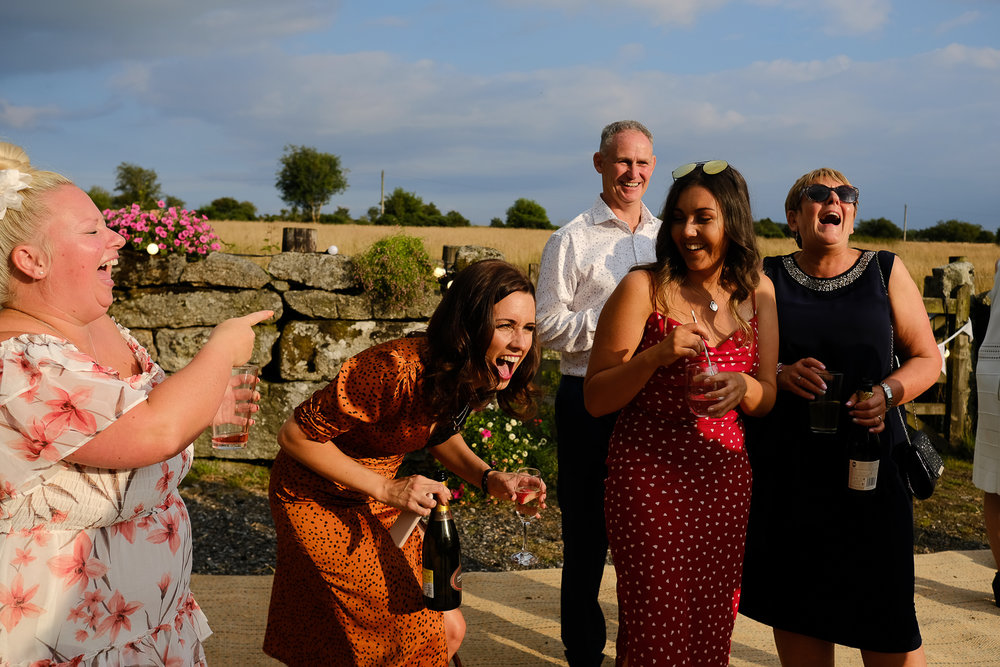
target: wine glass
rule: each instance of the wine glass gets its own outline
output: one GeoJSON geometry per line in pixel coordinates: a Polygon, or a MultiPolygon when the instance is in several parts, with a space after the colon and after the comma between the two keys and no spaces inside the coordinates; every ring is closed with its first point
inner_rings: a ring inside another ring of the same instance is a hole
{"type": "Polygon", "coordinates": [[[528,527],[537,512],[537,501],[541,494],[542,488],[542,482],[539,469],[527,467],[516,470],[517,480],[515,490],[516,496],[515,512],[522,525],[522,545],[520,550],[511,556],[511,560],[522,566],[528,566],[536,564],[539,560],[536,556],[527,551],[526,544],[528,527]]]}

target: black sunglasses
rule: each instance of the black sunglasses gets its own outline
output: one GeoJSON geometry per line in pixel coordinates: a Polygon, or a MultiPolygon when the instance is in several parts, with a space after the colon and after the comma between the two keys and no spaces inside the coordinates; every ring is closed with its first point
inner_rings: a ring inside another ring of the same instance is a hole
{"type": "Polygon", "coordinates": [[[843,185],[832,188],[826,185],[820,184],[813,184],[803,188],[802,196],[806,196],[815,203],[825,203],[829,198],[831,192],[835,192],[842,203],[857,203],[859,195],[859,189],[850,185],[843,185]]]}
{"type": "Polygon", "coordinates": [[[677,168],[672,171],[673,180],[675,181],[687,175],[699,167],[701,167],[704,173],[708,175],[714,175],[723,171],[728,167],[728,163],[723,160],[712,160],[710,161],[704,161],[688,163],[677,168]]]}

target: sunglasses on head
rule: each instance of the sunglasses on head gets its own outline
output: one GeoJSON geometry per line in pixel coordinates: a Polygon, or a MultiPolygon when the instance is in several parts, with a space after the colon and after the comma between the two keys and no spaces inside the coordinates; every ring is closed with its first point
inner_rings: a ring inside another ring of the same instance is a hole
{"type": "Polygon", "coordinates": [[[802,195],[817,203],[825,203],[829,198],[831,192],[835,192],[842,203],[857,203],[859,195],[859,189],[850,185],[843,185],[832,188],[826,185],[820,184],[814,184],[803,188],[802,195]]]}
{"type": "Polygon", "coordinates": [[[675,181],[693,172],[696,168],[701,167],[703,172],[708,175],[712,175],[717,174],[723,171],[728,167],[728,163],[723,160],[713,160],[709,161],[702,161],[689,163],[676,168],[672,172],[673,181],[675,181]]]}

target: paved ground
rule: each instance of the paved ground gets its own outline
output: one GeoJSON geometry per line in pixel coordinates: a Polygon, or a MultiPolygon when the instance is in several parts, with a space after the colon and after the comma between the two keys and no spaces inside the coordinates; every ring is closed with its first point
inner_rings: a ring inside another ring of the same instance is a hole
{"type": "MultiPolygon", "coordinates": [[[[565,665],[559,638],[558,605],[559,569],[549,569],[507,573],[467,573],[464,578],[464,610],[469,632],[459,653],[467,667],[565,665]]],[[[956,551],[916,556],[916,607],[930,665],[1000,666],[1000,609],[994,605],[990,586],[994,571],[990,552],[985,551],[956,551]]],[[[216,633],[205,643],[211,667],[281,664],[264,656],[260,650],[271,581],[271,577],[194,575],[192,588],[216,633]]],[[[740,616],[734,633],[731,664],[746,666],[779,666],[768,628],[740,616]]],[[[602,591],[602,600],[609,623],[610,640],[606,653],[614,656],[617,607],[614,591],[614,569],[608,567],[602,591]]],[[[857,651],[842,649],[838,651],[838,665],[853,666],[862,664],[857,651]]]]}

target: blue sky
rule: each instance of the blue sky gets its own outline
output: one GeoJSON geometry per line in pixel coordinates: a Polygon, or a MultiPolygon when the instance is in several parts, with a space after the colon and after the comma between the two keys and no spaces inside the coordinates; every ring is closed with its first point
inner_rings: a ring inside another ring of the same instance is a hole
{"type": "Polygon", "coordinates": [[[341,2],[314,0],[39,0],[5,4],[0,11],[0,138],[22,145],[37,165],[63,172],[85,189],[97,184],[112,191],[116,165],[128,161],[156,171],[164,190],[195,208],[223,195],[253,202],[262,214],[284,208],[274,184],[279,159],[286,144],[305,145],[340,156],[350,185],[324,211],[345,205],[357,217],[378,203],[383,169],[387,193],[398,186],[482,225],[499,216],[520,196],[537,200],[559,225],[591,205],[601,186],[591,161],[603,125],[622,118],[637,118],[653,130],[658,161],[645,202],[658,213],[675,166],[694,160],[724,158],[741,171],[750,184],[755,216],[782,221],[786,190],[800,174],[822,165],[840,169],[862,190],[859,219],[886,217],[911,230],[958,218],[994,231],[1000,226],[995,202],[1000,186],[1000,2],[993,0],[525,0],[341,2]]]}

